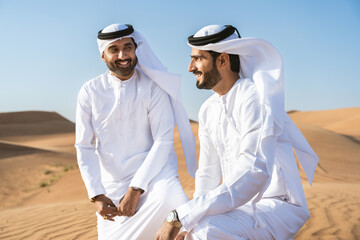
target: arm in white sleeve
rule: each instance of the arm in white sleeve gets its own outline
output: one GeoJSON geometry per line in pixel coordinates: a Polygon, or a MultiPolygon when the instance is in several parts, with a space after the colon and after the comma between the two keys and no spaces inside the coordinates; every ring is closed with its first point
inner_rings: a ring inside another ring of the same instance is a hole
{"type": "Polygon", "coordinates": [[[154,142],[144,161],[135,174],[129,186],[141,188],[146,192],[150,182],[161,170],[165,166],[169,159],[169,155],[173,147],[174,129],[174,121],[173,112],[169,97],[162,89],[155,85],[152,94],[149,107],[148,117],[154,142]]]}
{"type": "Polygon", "coordinates": [[[106,192],[101,182],[100,164],[98,157],[95,153],[95,136],[91,120],[92,113],[91,112],[91,98],[86,88],[82,87],[78,95],[77,107],[76,114],[76,142],[75,146],[77,151],[77,159],[82,178],[84,182],[87,189],[89,198],[91,198],[100,194],[105,194],[106,192]]]}
{"type": "Polygon", "coordinates": [[[194,198],[198,197],[219,186],[221,179],[221,166],[218,154],[215,149],[200,117],[199,120],[199,132],[198,134],[200,142],[200,147],[199,166],[196,172],[195,183],[195,189],[194,198]]]}
{"type": "Polygon", "coordinates": [[[180,206],[177,210],[181,222],[186,231],[190,231],[204,216],[224,213],[239,207],[248,202],[266,186],[270,171],[267,166],[273,164],[276,141],[276,136],[262,138],[263,124],[263,119],[261,106],[257,98],[242,104],[239,118],[242,125],[241,146],[240,156],[232,162],[232,174],[225,179],[221,185],[205,194],[195,198],[187,203],[180,206]]]}

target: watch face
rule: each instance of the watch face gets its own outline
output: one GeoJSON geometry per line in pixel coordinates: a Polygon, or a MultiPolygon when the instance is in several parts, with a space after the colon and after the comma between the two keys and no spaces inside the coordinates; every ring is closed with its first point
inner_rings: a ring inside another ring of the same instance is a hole
{"type": "Polygon", "coordinates": [[[174,212],[170,212],[167,217],[167,222],[173,222],[175,218],[175,216],[174,212]]]}

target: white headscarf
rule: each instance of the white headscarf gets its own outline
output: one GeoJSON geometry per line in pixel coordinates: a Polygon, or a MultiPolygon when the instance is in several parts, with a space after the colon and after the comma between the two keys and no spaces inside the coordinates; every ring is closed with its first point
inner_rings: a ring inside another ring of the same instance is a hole
{"type": "MultiPolygon", "coordinates": [[[[262,39],[250,38],[241,38],[234,32],[232,35],[216,43],[212,43],[202,46],[195,46],[188,43],[190,47],[201,50],[209,51],[209,50],[221,53],[235,54],[240,56],[240,76],[244,78],[249,78],[253,80],[260,96],[260,100],[273,121],[265,122],[264,126],[268,133],[278,136],[285,130],[287,133],[310,184],[312,184],[313,178],[318,161],[318,157],[312,149],[304,137],[288,115],[285,110],[284,103],[284,85],[283,62],[280,54],[270,43],[262,39]]],[[[200,37],[207,36],[218,33],[226,28],[225,26],[217,25],[209,25],[199,30],[193,37],[200,37]]]]}
{"type": "MultiPolygon", "coordinates": [[[[134,32],[125,36],[108,40],[103,40],[97,39],[98,47],[101,55],[109,44],[120,39],[132,37],[137,44],[136,53],[138,60],[137,67],[167,93],[169,94],[174,112],[175,121],[177,125],[186,161],[188,173],[194,178],[197,167],[196,154],[195,148],[196,142],[190,124],[189,119],[181,101],[181,76],[179,75],[167,72],[167,69],[154,54],[144,37],[138,32],[135,29],[134,32]]],[[[102,30],[101,33],[107,33],[119,31],[128,28],[128,25],[116,24],[112,24],[102,30]]]]}

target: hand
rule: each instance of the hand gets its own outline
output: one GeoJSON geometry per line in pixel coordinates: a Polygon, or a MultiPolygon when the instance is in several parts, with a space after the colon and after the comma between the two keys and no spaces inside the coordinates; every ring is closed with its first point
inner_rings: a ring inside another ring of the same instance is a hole
{"type": "Polygon", "coordinates": [[[117,213],[117,209],[116,207],[110,198],[107,197],[103,194],[96,196],[94,203],[96,207],[98,213],[105,219],[110,221],[114,221],[114,219],[113,218],[118,215],[117,213]]]}
{"type": "Polygon", "coordinates": [[[184,240],[187,234],[187,233],[188,232],[184,231],[180,233],[176,236],[175,240],[184,240]]]}
{"type": "Polygon", "coordinates": [[[136,211],[141,193],[140,191],[137,191],[130,187],[122,199],[121,199],[117,209],[118,211],[118,215],[121,216],[127,216],[129,217],[134,215],[136,211]]]}
{"type": "MultiPolygon", "coordinates": [[[[156,234],[155,240],[174,240],[180,230],[180,229],[173,226],[167,222],[164,222],[162,226],[158,231],[156,234]]],[[[181,238],[180,238],[178,239],[183,239],[181,238]]]]}

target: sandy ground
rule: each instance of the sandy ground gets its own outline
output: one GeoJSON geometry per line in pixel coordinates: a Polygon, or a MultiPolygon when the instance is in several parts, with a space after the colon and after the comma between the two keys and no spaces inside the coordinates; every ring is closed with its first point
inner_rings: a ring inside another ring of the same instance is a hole
{"type": "MultiPolygon", "coordinates": [[[[74,124],[56,113],[42,112],[20,112],[16,113],[0,113],[0,239],[97,239],[96,220],[93,205],[88,201],[86,191],[77,166],[74,146],[74,124]]],[[[360,108],[350,108],[325,111],[303,112],[294,112],[290,115],[307,139],[320,158],[319,165],[315,174],[313,186],[309,186],[301,169],[301,175],[311,215],[310,219],[298,233],[295,239],[360,239],[360,108]]],[[[186,173],[186,168],[178,133],[175,131],[175,148],[178,155],[180,181],[190,198],[194,189],[193,179],[186,173]]],[[[197,123],[191,123],[196,137],[198,128],[197,123]]]]}

